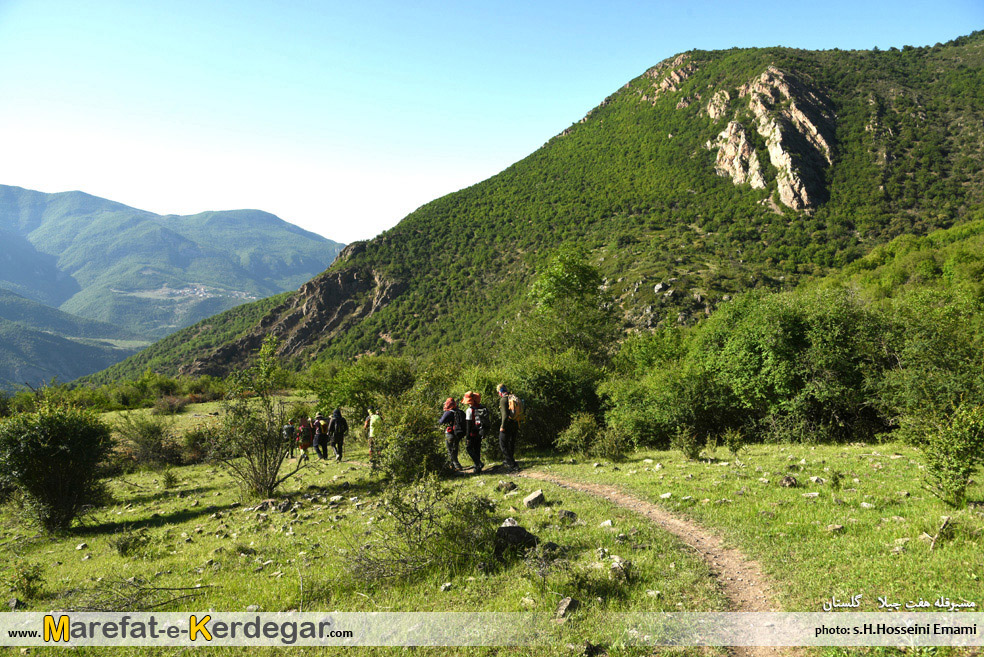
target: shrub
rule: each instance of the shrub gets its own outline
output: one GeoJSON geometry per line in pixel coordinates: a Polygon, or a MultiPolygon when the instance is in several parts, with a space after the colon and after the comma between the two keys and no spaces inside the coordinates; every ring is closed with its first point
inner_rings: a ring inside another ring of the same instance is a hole
{"type": "Polygon", "coordinates": [[[734,428],[730,428],[724,432],[722,437],[723,443],[731,454],[733,458],[737,460],[740,453],[746,446],[746,441],[744,436],[740,429],[734,428]]]}
{"type": "MultiPolygon", "coordinates": [[[[581,412],[597,415],[601,410],[597,387],[604,372],[577,352],[569,351],[561,354],[542,354],[509,364],[504,380],[511,392],[524,399],[526,410],[526,419],[520,430],[520,444],[551,448],[559,430],[569,424],[574,414],[581,412]]],[[[498,400],[493,395],[490,407],[497,416],[498,400]]]]}
{"type": "Polygon", "coordinates": [[[606,427],[598,433],[590,451],[592,455],[618,462],[624,459],[625,453],[636,447],[633,438],[616,427],[606,427]]]}
{"type": "Polygon", "coordinates": [[[178,477],[170,467],[166,467],[161,474],[161,486],[165,489],[170,489],[177,485],[178,481],[178,477]]]}
{"type": "Polygon", "coordinates": [[[949,419],[930,435],[923,450],[927,473],[927,486],[931,492],[946,503],[955,507],[963,507],[966,502],[966,490],[971,476],[984,459],[984,406],[960,405],[949,419]]]}
{"type": "Polygon", "coordinates": [[[174,415],[182,412],[189,401],[183,397],[172,395],[165,395],[156,399],[150,413],[157,415],[174,415]]]}
{"type": "Polygon", "coordinates": [[[173,431],[173,421],[165,418],[152,417],[141,412],[125,412],[120,414],[115,428],[135,465],[158,467],[165,465],[175,465],[181,463],[181,450],[173,431]]]}
{"type": "Polygon", "coordinates": [[[375,443],[378,454],[378,464],[382,472],[396,482],[409,483],[427,475],[441,472],[444,468],[447,458],[443,445],[442,434],[436,427],[436,417],[434,411],[421,403],[406,400],[401,405],[395,408],[396,418],[392,425],[387,426],[380,436],[375,437],[375,443]]]}
{"type": "Polygon", "coordinates": [[[108,540],[111,547],[122,557],[129,557],[141,551],[147,545],[148,539],[144,531],[136,531],[129,527],[124,527],[108,540]]]}
{"type": "Polygon", "coordinates": [[[299,472],[304,466],[299,460],[292,469],[282,470],[290,449],[289,443],[283,439],[282,428],[286,420],[283,408],[276,408],[271,398],[263,394],[256,398],[236,398],[227,406],[220,430],[209,435],[208,455],[226,469],[237,482],[245,496],[271,497],[282,483],[299,472]]]}
{"type": "Polygon", "coordinates": [[[27,599],[35,599],[41,596],[46,585],[45,568],[42,563],[32,562],[22,558],[17,558],[11,564],[6,574],[5,583],[9,589],[27,599]]]}
{"type": "Polygon", "coordinates": [[[367,536],[352,537],[360,543],[347,563],[352,574],[361,581],[400,581],[417,579],[426,574],[455,575],[493,562],[496,524],[493,514],[494,506],[487,498],[450,490],[441,484],[434,475],[430,475],[409,486],[389,486],[383,495],[383,504],[387,517],[373,525],[367,536]]]}
{"type": "Polygon", "coordinates": [[[68,528],[81,513],[105,499],[106,492],[98,477],[98,466],[108,456],[112,447],[111,430],[92,412],[72,407],[60,407],[42,403],[36,412],[14,416],[0,424],[0,486],[6,485],[20,492],[29,511],[46,531],[53,531],[68,528]]]}
{"type": "Polygon", "coordinates": [[[582,454],[588,453],[592,447],[598,432],[598,424],[594,416],[588,413],[576,413],[567,428],[558,434],[554,446],[560,451],[565,453],[582,454]]]}
{"type": "Polygon", "coordinates": [[[700,455],[701,445],[692,429],[685,427],[681,427],[674,436],[671,442],[671,448],[679,450],[687,460],[698,460],[700,455]]]}
{"type": "Polygon", "coordinates": [[[181,440],[182,456],[184,463],[191,464],[201,462],[207,455],[208,445],[221,439],[221,428],[213,423],[203,423],[192,428],[184,433],[181,440]]]}

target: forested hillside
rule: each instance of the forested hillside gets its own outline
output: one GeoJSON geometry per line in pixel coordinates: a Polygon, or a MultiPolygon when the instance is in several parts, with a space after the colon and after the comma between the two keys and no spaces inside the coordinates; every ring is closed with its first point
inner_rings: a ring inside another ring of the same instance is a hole
{"type": "Polygon", "coordinates": [[[365,353],[422,353],[450,343],[491,349],[502,330],[521,312],[532,275],[562,243],[586,246],[625,329],[691,325],[737,293],[755,289],[780,290],[838,271],[899,235],[917,236],[984,218],[984,33],[975,33],[946,44],[889,51],[808,51],[782,48],[693,51],[665,60],[622,86],[588,114],[531,155],[488,180],[425,205],[374,240],[349,246],[331,268],[291,295],[205,320],[112,369],[101,378],[131,377],[147,366],[163,371],[220,374],[245,362],[269,333],[280,338],[281,356],[306,363],[313,357],[350,357],[365,353]]]}

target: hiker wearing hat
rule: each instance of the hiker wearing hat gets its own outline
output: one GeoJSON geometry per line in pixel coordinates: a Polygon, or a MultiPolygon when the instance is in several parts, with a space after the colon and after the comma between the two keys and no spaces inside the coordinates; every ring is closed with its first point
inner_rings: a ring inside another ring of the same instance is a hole
{"type": "Polygon", "coordinates": [[[313,445],[317,454],[322,461],[328,459],[328,442],[327,425],[322,414],[317,412],[314,421],[314,440],[313,445]]]}
{"type": "Polygon", "coordinates": [[[449,465],[455,470],[460,472],[463,468],[458,459],[460,440],[465,437],[467,433],[465,412],[459,409],[457,403],[452,396],[444,402],[443,411],[438,424],[445,426],[445,440],[448,453],[449,465]]]}
{"type": "Polygon", "coordinates": [[[510,394],[505,384],[501,383],[496,387],[499,395],[500,424],[498,437],[500,450],[506,466],[515,469],[519,466],[514,458],[515,447],[520,421],[523,415],[523,401],[514,395],[510,394]]]}
{"type": "Polygon", "coordinates": [[[466,442],[466,450],[475,464],[474,473],[481,473],[484,465],[481,459],[482,442],[492,429],[491,417],[487,408],[480,403],[480,393],[469,391],[464,396],[462,401],[467,407],[465,411],[465,424],[467,429],[466,442]]]}

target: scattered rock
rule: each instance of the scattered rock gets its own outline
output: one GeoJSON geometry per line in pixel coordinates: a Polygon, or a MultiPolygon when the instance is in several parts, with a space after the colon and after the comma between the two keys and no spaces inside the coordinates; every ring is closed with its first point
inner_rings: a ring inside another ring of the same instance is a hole
{"type": "Polygon", "coordinates": [[[870,509],[874,508],[876,506],[872,504],[867,502],[861,502],[860,504],[861,508],[870,509]]]}
{"type": "Polygon", "coordinates": [[[500,480],[496,486],[496,490],[503,493],[515,490],[517,486],[514,482],[508,481],[500,480]]]}
{"type": "Polygon", "coordinates": [[[580,605],[579,601],[570,597],[564,597],[559,603],[555,614],[556,618],[566,618],[571,613],[575,611],[580,605]]]}
{"type": "Polygon", "coordinates": [[[520,604],[524,607],[528,608],[532,608],[536,606],[535,600],[529,597],[525,597],[521,599],[520,604]]]}
{"type": "Polygon", "coordinates": [[[667,492],[660,495],[660,498],[663,499],[668,499],[672,497],[672,493],[671,492],[667,492]]]}
{"type": "Polygon", "coordinates": [[[26,605],[24,602],[15,597],[10,599],[7,603],[7,607],[12,611],[14,611],[22,608],[26,605]]]}
{"type": "Polygon", "coordinates": [[[561,509],[558,513],[558,519],[565,522],[573,523],[577,521],[577,516],[575,512],[565,509],[561,509]]]}
{"type": "Polygon", "coordinates": [[[780,486],[791,488],[799,486],[796,478],[791,475],[785,475],[780,482],[780,486]]]}
{"type": "Polygon", "coordinates": [[[449,591],[452,587],[452,583],[450,582],[446,582],[440,586],[440,590],[443,592],[449,591]]]}
{"type": "Polygon", "coordinates": [[[259,611],[260,607],[257,605],[250,605],[246,607],[246,611],[249,612],[254,612],[259,611]]]}
{"type": "Polygon", "coordinates": [[[78,550],[84,550],[89,548],[87,547],[89,547],[87,543],[83,542],[83,543],[78,544],[75,549],[78,550]]]}
{"type": "Polygon", "coordinates": [[[632,567],[632,562],[623,560],[619,557],[613,557],[613,561],[610,567],[609,572],[611,578],[620,581],[625,582],[630,578],[632,567]]]}
{"type": "Polygon", "coordinates": [[[844,531],[844,526],[836,524],[829,524],[826,528],[828,532],[834,533],[838,533],[844,531]]]}
{"type": "Polygon", "coordinates": [[[651,597],[656,598],[662,597],[661,596],[661,591],[657,590],[653,590],[651,589],[646,591],[646,594],[651,597]]]}
{"type": "Polygon", "coordinates": [[[809,493],[805,493],[804,492],[803,497],[808,498],[815,498],[819,497],[819,493],[817,492],[811,492],[809,493]]]}
{"type": "Polygon", "coordinates": [[[495,548],[495,555],[500,558],[508,550],[515,549],[519,549],[523,550],[533,548],[539,543],[539,539],[524,528],[519,526],[502,526],[496,529],[495,548]]]}
{"type": "Polygon", "coordinates": [[[613,525],[612,520],[608,520],[604,521],[599,524],[599,527],[612,527],[613,525]]]}
{"type": "Polygon", "coordinates": [[[822,485],[826,482],[824,479],[818,476],[812,476],[808,479],[813,483],[818,485],[822,485]]]}
{"type": "Polygon", "coordinates": [[[593,464],[594,469],[595,468],[599,468],[602,467],[602,464],[597,462],[593,464]]]}
{"type": "Polygon", "coordinates": [[[510,518],[505,519],[501,526],[502,527],[517,527],[518,523],[515,519],[510,517],[510,518]]]}
{"type": "Polygon", "coordinates": [[[546,500],[542,490],[538,489],[523,499],[523,504],[528,508],[534,508],[546,504],[546,500]]]}

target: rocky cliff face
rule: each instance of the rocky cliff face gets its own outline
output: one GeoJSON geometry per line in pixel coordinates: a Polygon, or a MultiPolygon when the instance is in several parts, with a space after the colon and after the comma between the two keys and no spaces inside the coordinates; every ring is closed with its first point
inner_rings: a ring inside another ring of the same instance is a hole
{"type": "MultiPolygon", "coordinates": [[[[392,280],[369,268],[355,267],[334,271],[328,271],[306,283],[288,300],[268,313],[254,329],[237,340],[224,344],[181,368],[181,373],[196,376],[206,374],[219,376],[239,367],[244,367],[268,335],[277,336],[281,342],[278,354],[287,359],[313,357],[333,339],[354,324],[376,313],[405,290],[406,283],[392,280]]],[[[347,248],[338,258],[342,259],[354,253],[347,248]]]]}
{"type": "MultiPolygon", "coordinates": [[[[764,138],[770,161],[777,171],[776,180],[780,201],[790,209],[810,211],[827,199],[824,181],[825,170],[833,161],[834,127],[835,118],[831,103],[824,94],[795,75],[771,66],[765,72],[738,89],[738,99],[747,99],[747,103],[735,103],[734,117],[747,116],[757,133],[764,138]]],[[[759,162],[745,126],[733,119],[716,139],[707,143],[708,149],[717,151],[716,166],[718,173],[729,177],[737,184],[749,183],[753,187],[766,187],[759,162]]],[[[718,90],[707,104],[706,112],[713,120],[722,118],[730,111],[730,93],[718,90]]]]}

